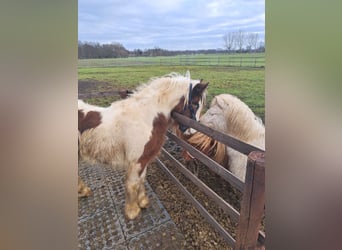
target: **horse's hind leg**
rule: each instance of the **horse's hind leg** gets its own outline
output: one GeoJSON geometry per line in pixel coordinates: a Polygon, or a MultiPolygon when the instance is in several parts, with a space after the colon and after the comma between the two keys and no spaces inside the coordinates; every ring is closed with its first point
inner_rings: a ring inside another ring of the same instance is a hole
{"type": "Polygon", "coordinates": [[[138,198],[138,204],[140,208],[144,208],[148,207],[149,203],[149,200],[147,195],[146,194],[145,186],[146,174],[146,170],[147,168],[145,167],[143,172],[141,174],[139,183],[138,198]]]}
{"type": "Polygon", "coordinates": [[[140,165],[135,163],[130,165],[128,171],[127,171],[125,187],[126,187],[126,199],[125,210],[125,214],[128,219],[135,219],[139,214],[141,209],[140,209],[138,197],[140,186],[141,179],[139,175],[140,165]]]}
{"type": "Polygon", "coordinates": [[[79,176],[78,177],[78,196],[81,197],[86,197],[90,195],[91,193],[91,191],[89,187],[88,188],[79,176]]]}
{"type": "MultiPolygon", "coordinates": [[[[90,195],[91,193],[91,191],[89,187],[87,187],[80,177],[79,175],[78,177],[78,197],[86,197],[90,195]]],[[[80,147],[79,149],[80,141],[80,134],[79,132],[78,143],[78,162],[80,162],[80,147]]]]}

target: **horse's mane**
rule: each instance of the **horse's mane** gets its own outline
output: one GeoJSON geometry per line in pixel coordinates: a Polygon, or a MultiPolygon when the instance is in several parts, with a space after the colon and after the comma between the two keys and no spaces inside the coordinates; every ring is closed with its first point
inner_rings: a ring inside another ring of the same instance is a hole
{"type": "MultiPolygon", "coordinates": [[[[135,98],[147,98],[153,95],[159,96],[158,101],[160,99],[169,93],[173,93],[174,89],[184,88],[188,88],[190,83],[194,80],[191,80],[188,76],[184,76],[175,72],[173,72],[160,77],[154,77],[150,79],[147,83],[142,84],[138,86],[131,96],[135,98]]],[[[188,101],[188,95],[184,95],[185,103],[188,101]]],[[[196,83],[199,81],[195,80],[195,81],[196,83]]]]}
{"type": "Polygon", "coordinates": [[[226,158],[226,148],[225,144],[219,142],[204,134],[200,132],[195,132],[188,140],[188,142],[192,145],[193,145],[198,149],[214,159],[217,163],[224,164],[227,159],[226,158]]]}
{"type": "MultiPolygon", "coordinates": [[[[223,113],[225,118],[225,122],[227,126],[224,132],[225,132],[241,140],[246,142],[250,142],[256,138],[264,136],[265,130],[264,126],[261,119],[255,115],[248,105],[243,102],[235,96],[228,94],[222,94],[217,96],[212,100],[211,107],[217,106],[223,113]]],[[[200,122],[206,123],[204,115],[200,122]]],[[[263,145],[257,145],[255,146],[263,147],[263,145]]]]}

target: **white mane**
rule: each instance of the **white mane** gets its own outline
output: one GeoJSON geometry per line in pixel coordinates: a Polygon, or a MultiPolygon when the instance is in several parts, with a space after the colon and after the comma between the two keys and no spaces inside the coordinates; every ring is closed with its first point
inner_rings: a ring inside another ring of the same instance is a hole
{"type": "Polygon", "coordinates": [[[228,94],[222,94],[217,96],[212,100],[210,108],[207,113],[200,118],[200,121],[208,126],[212,126],[216,127],[223,132],[233,136],[243,141],[263,149],[265,148],[265,128],[263,124],[261,119],[255,115],[251,109],[243,102],[235,96],[228,94]],[[218,114],[222,113],[222,119],[217,119],[218,114]],[[211,120],[215,117],[215,121],[211,120]]]}
{"type": "MultiPolygon", "coordinates": [[[[247,143],[255,146],[261,149],[265,149],[265,128],[260,118],[256,116],[247,105],[235,96],[228,94],[220,94],[222,95],[215,96],[211,103],[210,107],[204,115],[200,119],[200,123],[219,131],[227,134],[247,143]]],[[[212,147],[212,138],[196,131],[188,141],[192,144],[197,146],[202,150],[215,151],[213,158],[221,164],[226,164],[225,160],[228,156],[228,166],[229,170],[242,180],[244,181],[246,169],[247,157],[241,153],[221,143],[215,142],[212,147]]]]}
{"type": "MultiPolygon", "coordinates": [[[[179,96],[178,92],[184,93],[188,93],[190,83],[192,83],[192,87],[199,83],[199,80],[190,80],[190,73],[187,72],[185,76],[175,72],[173,72],[168,74],[161,77],[157,77],[151,78],[148,82],[137,87],[137,88],[131,96],[138,99],[144,98],[148,98],[151,96],[158,96],[159,98],[155,99],[159,102],[163,102],[170,94],[179,96]]],[[[188,100],[188,94],[184,95],[185,100],[184,105],[188,100]]]]}

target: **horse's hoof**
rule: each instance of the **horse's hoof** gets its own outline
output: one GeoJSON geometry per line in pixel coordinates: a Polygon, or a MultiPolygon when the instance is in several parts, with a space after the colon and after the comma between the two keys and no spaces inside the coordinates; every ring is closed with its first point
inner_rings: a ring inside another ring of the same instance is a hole
{"type": "Polygon", "coordinates": [[[132,220],[136,218],[139,214],[141,210],[139,206],[136,204],[132,205],[126,205],[125,208],[125,215],[127,219],[132,220]]]}
{"type": "Polygon", "coordinates": [[[82,188],[82,189],[78,191],[78,197],[79,197],[81,198],[90,196],[92,193],[90,188],[86,187],[82,188]]]}
{"type": "Polygon", "coordinates": [[[142,208],[147,208],[149,205],[149,200],[147,196],[145,196],[139,200],[139,207],[142,208]]]}

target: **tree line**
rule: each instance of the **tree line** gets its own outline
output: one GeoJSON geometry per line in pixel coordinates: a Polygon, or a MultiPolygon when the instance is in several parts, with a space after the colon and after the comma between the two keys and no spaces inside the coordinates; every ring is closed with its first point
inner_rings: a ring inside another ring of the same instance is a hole
{"type": "Polygon", "coordinates": [[[119,43],[103,44],[96,43],[92,42],[83,42],[79,41],[78,44],[78,57],[79,59],[92,58],[111,58],[128,57],[130,53],[123,45],[119,43]]]}
{"type": "Polygon", "coordinates": [[[150,57],[157,56],[169,56],[180,55],[199,54],[230,53],[234,52],[238,53],[259,52],[264,52],[265,48],[263,44],[259,42],[258,33],[245,33],[241,31],[237,32],[229,33],[223,36],[224,44],[223,44],[225,49],[218,48],[220,49],[182,50],[170,50],[162,49],[157,47],[150,49],[135,49],[131,51],[127,50],[122,44],[115,42],[108,44],[102,44],[95,42],[86,42],[78,41],[78,59],[103,58],[118,58],[146,56],[150,57]]]}

